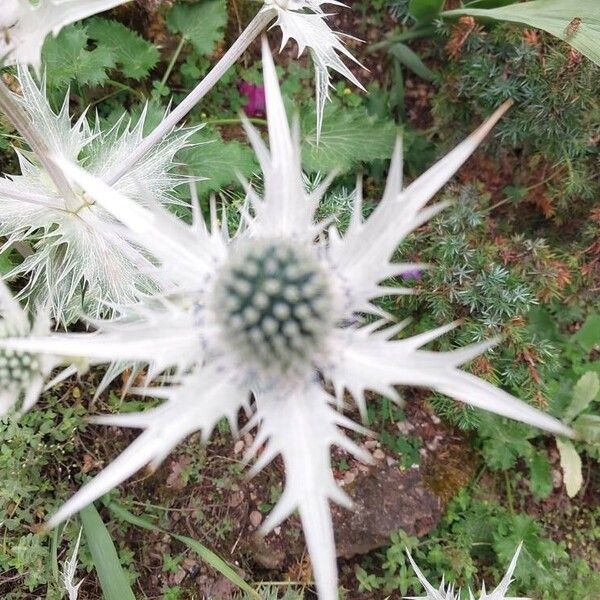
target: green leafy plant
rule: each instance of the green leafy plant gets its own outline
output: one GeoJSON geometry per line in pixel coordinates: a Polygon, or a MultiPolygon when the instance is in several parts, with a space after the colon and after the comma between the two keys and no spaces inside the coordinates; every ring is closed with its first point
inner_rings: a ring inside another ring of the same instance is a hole
{"type": "Polygon", "coordinates": [[[131,588],[121,565],[115,546],[107,529],[94,505],[91,504],[80,512],[80,517],[87,546],[92,558],[102,589],[104,600],[135,600],[135,596],[131,588]]]}
{"type": "Polygon", "coordinates": [[[529,38],[515,25],[501,24],[493,28],[475,28],[472,32],[445,28],[442,32],[451,41],[462,42],[453,60],[447,61],[442,74],[446,83],[435,96],[433,109],[439,124],[448,131],[450,136],[455,135],[457,123],[470,121],[473,112],[498,105],[508,97],[516,101],[516,107],[499,126],[496,136],[503,144],[519,148],[524,155],[522,162],[527,168],[514,167],[512,184],[528,188],[523,196],[539,208],[544,216],[564,220],[567,214],[584,214],[597,192],[592,174],[598,152],[592,141],[596,135],[600,105],[597,95],[591,93],[600,68],[592,62],[570,54],[563,45],[545,35],[529,38]]]}
{"type": "Polygon", "coordinates": [[[481,8],[468,6],[462,9],[448,11],[441,13],[441,17],[452,17],[466,15],[490,19],[515,22],[541,29],[568,43],[596,64],[600,65],[600,5],[594,0],[578,0],[574,2],[567,0],[534,0],[529,2],[519,3],[511,3],[507,6],[501,6],[494,8],[481,8]]]}
{"type": "Polygon", "coordinates": [[[167,17],[167,25],[171,31],[180,35],[183,43],[187,42],[191,44],[199,55],[211,54],[216,44],[222,37],[222,33],[227,21],[227,12],[224,0],[203,0],[194,4],[178,4],[171,9],[167,17]]]}
{"type": "Polygon", "coordinates": [[[116,67],[116,57],[112,47],[101,45],[92,49],[88,49],[89,34],[87,26],[77,24],[65,27],[57,37],[49,37],[45,43],[43,52],[44,60],[47,70],[47,80],[49,86],[62,91],[73,83],[80,87],[88,85],[101,85],[107,82],[109,78],[108,70],[116,67]]]}
{"type": "Polygon", "coordinates": [[[97,47],[104,48],[112,52],[117,69],[127,78],[138,81],[148,76],[151,69],[155,67],[159,59],[159,51],[157,47],[144,39],[137,33],[119,22],[106,19],[95,18],[88,21],[87,32],[89,39],[93,41],[97,47]]]}
{"type": "MultiPolygon", "coordinates": [[[[482,583],[502,576],[502,565],[508,563],[519,544],[524,543],[514,576],[513,593],[520,593],[536,599],[551,600],[565,593],[584,600],[593,600],[600,589],[600,577],[587,562],[569,553],[564,542],[554,542],[539,521],[525,514],[512,513],[497,502],[475,498],[479,489],[461,491],[448,507],[440,525],[429,537],[419,540],[407,536],[401,532],[393,535],[388,549],[382,553],[379,567],[370,559],[365,559],[355,573],[359,587],[365,591],[379,590],[383,593],[399,590],[402,595],[420,592],[420,587],[410,568],[405,550],[409,550],[429,580],[441,580],[443,575],[448,583],[463,588],[463,599],[468,599],[467,588],[480,588],[482,583]]],[[[598,536],[600,531],[596,531],[590,535],[598,536]]]]}

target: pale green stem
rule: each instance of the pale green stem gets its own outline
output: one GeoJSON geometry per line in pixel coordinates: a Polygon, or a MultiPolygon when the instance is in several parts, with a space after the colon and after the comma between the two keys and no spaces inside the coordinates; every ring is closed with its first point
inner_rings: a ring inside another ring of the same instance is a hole
{"type": "Polygon", "coordinates": [[[128,85],[122,83],[111,79],[108,79],[106,83],[111,85],[117,88],[121,91],[126,91],[138,97],[142,102],[146,100],[144,94],[128,85]]]}
{"type": "Polygon", "coordinates": [[[165,85],[169,78],[175,65],[178,58],[187,40],[185,37],[182,37],[169,63],[161,81],[161,85],[165,85]]]}
{"type": "Polygon", "coordinates": [[[122,177],[154,146],[179,123],[212,88],[258,36],[274,17],[274,12],[261,10],[253,19],[240,36],[208,74],[186,97],[149,135],[144,138],[141,142],[106,183],[113,185],[122,177]]]}
{"type": "Polygon", "coordinates": [[[79,204],[67,180],[62,172],[52,161],[50,157],[50,152],[45,142],[35,129],[26,113],[14,98],[12,93],[0,79],[0,109],[27,143],[35,154],[43,167],[55,185],[59,193],[63,197],[67,210],[75,210],[79,204]]]}
{"type": "MultiPolygon", "coordinates": [[[[224,118],[220,119],[219,118],[215,119],[209,119],[204,122],[208,125],[226,125],[239,124],[243,122],[242,118],[224,118]]],[[[253,124],[262,125],[267,125],[267,121],[265,119],[257,118],[247,118],[246,120],[253,124]]]]}

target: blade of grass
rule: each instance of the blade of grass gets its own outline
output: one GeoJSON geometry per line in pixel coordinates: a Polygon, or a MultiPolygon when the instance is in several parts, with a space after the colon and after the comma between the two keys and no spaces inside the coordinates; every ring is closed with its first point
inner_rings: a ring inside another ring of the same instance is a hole
{"type": "Polygon", "coordinates": [[[109,510],[118,518],[132,525],[145,529],[159,532],[166,533],[186,546],[217,571],[255,600],[261,600],[261,596],[245,581],[238,574],[228,563],[214,552],[193,538],[172,533],[155,525],[151,521],[133,514],[123,507],[113,502],[108,504],[109,510]]]}
{"type": "Polygon", "coordinates": [[[118,555],[111,537],[96,508],[91,504],[79,512],[83,528],[87,547],[91,553],[94,565],[102,590],[104,600],[136,600],[120,562],[118,555]]]}
{"type": "Polygon", "coordinates": [[[59,581],[58,551],[58,540],[59,532],[58,528],[52,529],[51,540],[51,566],[53,579],[57,584],[59,581]]]}

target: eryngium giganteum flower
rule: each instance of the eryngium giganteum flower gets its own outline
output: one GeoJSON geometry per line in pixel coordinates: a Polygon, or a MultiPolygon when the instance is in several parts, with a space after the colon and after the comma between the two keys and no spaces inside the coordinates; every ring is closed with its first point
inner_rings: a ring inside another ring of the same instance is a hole
{"type": "Polygon", "coordinates": [[[329,89],[331,85],[331,78],[328,69],[333,69],[345,77],[359,88],[364,90],[362,85],[342,60],[341,55],[360,65],[343,44],[339,33],[332,31],[326,21],[327,15],[323,10],[322,5],[329,5],[346,6],[340,2],[333,0],[264,0],[263,11],[275,11],[277,19],[273,26],[280,26],[282,34],[281,50],[291,38],[298,44],[298,56],[302,54],[308,46],[315,66],[316,82],[317,140],[321,132],[325,100],[329,97],[329,89]]]}
{"type": "MultiPolygon", "coordinates": [[[[415,596],[407,597],[407,600],[460,600],[460,592],[455,593],[453,585],[445,586],[443,578],[439,589],[435,589],[427,580],[408,552],[409,559],[418,578],[425,590],[427,596],[415,596]]],[[[517,548],[507,571],[501,582],[493,591],[487,594],[484,582],[478,600],[529,600],[529,598],[507,596],[509,587],[513,580],[513,575],[521,549],[522,543],[517,548]]],[[[471,590],[469,590],[470,600],[476,600],[471,590]]]]}
{"type": "MultiPolygon", "coordinates": [[[[20,295],[34,304],[48,306],[52,317],[59,323],[67,324],[84,312],[93,317],[108,313],[109,304],[134,302],[139,293],[154,287],[150,273],[153,267],[145,255],[116,232],[112,224],[115,220],[74,185],[65,192],[59,188],[35,153],[17,149],[21,173],[0,178],[0,235],[6,237],[8,245],[17,242],[27,242],[33,245],[34,252],[8,274],[8,278],[26,276],[28,283],[20,295]]],[[[146,110],[133,128],[123,118],[108,131],[102,131],[98,123],[91,128],[84,114],[73,125],[69,113],[69,92],[58,114],[54,113],[47,100],[44,82],[39,87],[25,68],[19,70],[19,82],[22,95],[9,92],[28,120],[32,129],[51,154],[85,165],[88,170],[103,179],[108,180],[142,138],[146,110]]],[[[184,179],[172,172],[176,152],[187,144],[192,129],[176,131],[157,145],[114,184],[116,189],[142,202],[149,196],[147,189],[160,203],[174,202],[172,191],[184,179]]]]}
{"type": "MultiPolygon", "coordinates": [[[[25,351],[6,349],[0,349],[0,418],[11,412],[21,414],[27,411],[36,403],[43,388],[45,380],[53,369],[60,363],[59,359],[50,354],[38,354],[25,351]]],[[[50,320],[46,311],[42,309],[35,311],[32,321],[16,300],[12,296],[5,284],[0,279],[0,338],[24,338],[30,336],[46,335],[50,330],[50,320]]]]}
{"type": "Polygon", "coordinates": [[[41,58],[41,50],[46,36],[50,33],[57,35],[61,28],[68,24],[125,3],[130,0],[2,0],[0,8],[0,64],[17,64],[30,65],[39,70],[41,58]]]}
{"type": "Polygon", "coordinates": [[[498,340],[448,352],[435,352],[421,348],[456,325],[452,324],[413,337],[397,338],[405,323],[392,324],[373,301],[380,296],[405,292],[382,282],[419,266],[391,262],[397,246],[405,236],[443,208],[443,204],[424,206],[472,153],[507,107],[502,107],[470,137],[408,187],[403,189],[401,147],[396,149],[383,198],[367,221],[362,219],[361,196],[358,191],[352,221],[344,236],[328,223],[315,221],[315,212],[330,180],[309,193],[303,184],[297,127],[290,130],[268,44],[262,39],[270,150],[252,125],[245,125],[264,172],[264,196],[247,185],[248,203],[242,212],[242,224],[232,236],[218,220],[213,206],[210,228],[204,222],[197,207],[190,227],[158,206],[145,207],[119,193],[76,165],[60,159],[62,170],[129,230],[131,237],[158,259],[170,296],[146,300],[134,310],[125,311],[123,322],[108,322],[95,334],[60,334],[35,340],[5,340],[0,347],[44,351],[93,361],[149,363],[149,380],[166,371],[166,385],[139,390],[164,401],[159,407],[138,413],[97,417],[96,422],[143,430],[130,447],[64,505],[48,524],[56,525],[148,464],[155,468],[178,443],[197,430],[207,439],[218,421],[228,417],[234,431],[240,406],[255,411],[248,427],[257,427],[256,439],[246,458],[258,458],[251,472],[255,473],[280,454],[286,469],[284,493],[261,529],[266,533],[295,511],[299,510],[320,599],[337,600],[336,554],[329,501],[351,507],[351,502],[335,482],[329,461],[333,444],[366,461],[371,456],[342,432],[344,428],[359,432],[364,430],[343,414],[345,390],[350,392],[363,415],[366,409],[365,390],[372,390],[397,399],[396,385],[425,386],[475,406],[563,435],[573,435],[567,426],[460,368],[498,340]]]}

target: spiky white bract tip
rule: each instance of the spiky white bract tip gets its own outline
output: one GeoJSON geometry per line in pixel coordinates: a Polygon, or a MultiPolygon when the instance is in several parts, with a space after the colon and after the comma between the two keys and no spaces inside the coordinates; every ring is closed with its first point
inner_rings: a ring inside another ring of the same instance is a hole
{"type": "Polygon", "coordinates": [[[476,148],[506,108],[502,107],[469,138],[407,188],[402,189],[401,143],[397,144],[385,194],[370,217],[364,221],[358,192],[353,214],[345,236],[330,224],[326,237],[321,235],[328,226],[316,220],[316,212],[327,185],[308,190],[302,174],[298,133],[288,122],[270,49],[263,38],[263,62],[270,147],[247,121],[245,126],[264,173],[264,193],[260,194],[249,185],[240,228],[232,234],[219,223],[213,206],[210,227],[203,225],[196,210],[193,225],[184,224],[154,201],[142,205],[62,156],[56,159],[64,174],[119,223],[168,275],[170,296],[149,293],[126,320],[96,324],[99,331],[90,336],[66,334],[26,340],[0,340],[0,347],[31,351],[54,351],[113,364],[109,371],[113,375],[123,363],[149,363],[148,383],[162,375],[159,386],[146,385],[141,393],[164,401],[157,408],[137,414],[108,415],[96,420],[102,424],[138,428],[144,430],[127,450],[83,488],[49,521],[56,525],[148,464],[153,468],[186,436],[198,429],[206,439],[219,419],[226,416],[234,427],[239,407],[255,409],[249,425],[258,431],[247,458],[255,457],[254,474],[280,454],[286,469],[286,487],[278,504],[263,525],[266,532],[298,509],[312,561],[320,600],[337,600],[336,558],[330,501],[349,506],[349,500],[336,483],[330,465],[331,446],[337,446],[365,461],[369,454],[342,430],[365,431],[342,413],[349,392],[364,415],[368,389],[397,399],[396,385],[428,387],[472,405],[564,435],[574,435],[568,426],[459,368],[489,347],[489,342],[449,352],[434,352],[423,347],[456,325],[452,324],[416,336],[397,339],[406,323],[391,325],[374,300],[383,295],[405,292],[402,288],[390,288],[384,280],[417,266],[392,262],[398,244],[444,205],[425,206],[476,148]],[[366,312],[379,317],[374,322],[364,317],[366,312]]]}
{"type": "Polygon", "coordinates": [[[291,38],[297,42],[299,57],[307,47],[311,54],[315,66],[316,82],[316,98],[317,118],[316,137],[318,142],[321,133],[325,103],[329,96],[329,90],[332,86],[329,69],[333,69],[364,91],[365,89],[353,73],[343,62],[341,56],[345,57],[364,68],[352,55],[343,44],[340,34],[331,30],[326,21],[328,15],[323,12],[322,5],[330,5],[345,6],[342,2],[328,0],[265,0],[263,10],[275,11],[277,19],[273,27],[279,26],[282,33],[281,50],[291,38]]]}
{"type": "MultiPolygon", "coordinates": [[[[154,265],[147,254],[125,239],[108,213],[98,206],[76,186],[71,186],[68,198],[61,194],[38,158],[34,154],[18,151],[21,174],[0,178],[0,235],[7,237],[7,244],[25,242],[33,246],[34,252],[8,274],[8,278],[27,277],[28,282],[20,295],[32,305],[48,305],[52,318],[65,326],[83,313],[95,318],[111,312],[109,305],[135,302],[141,294],[155,290],[158,284],[154,265]]],[[[26,69],[20,67],[18,75],[22,94],[10,94],[33,125],[44,151],[63,160],[80,162],[99,178],[108,179],[141,140],[146,114],[146,109],[133,127],[123,119],[107,131],[103,131],[98,122],[91,128],[84,114],[73,125],[69,113],[68,94],[58,114],[52,110],[47,99],[44,79],[39,86],[26,69]]],[[[150,194],[161,204],[173,201],[173,188],[185,180],[172,172],[176,152],[187,145],[191,130],[180,130],[168,137],[116,183],[114,188],[143,203],[150,194]]]]}
{"type": "Polygon", "coordinates": [[[75,577],[77,566],[77,562],[80,543],[81,541],[82,529],[80,529],[71,557],[65,561],[62,575],[62,579],[65,590],[67,592],[69,600],[78,600],[79,590],[83,582],[83,578],[79,583],[75,583],[75,577]]]}
{"type": "MultiPolygon", "coordinates": [[[[407,555],[412,566],[427,595],[425,596],[414,596],[404,597],[408,600],[458,600],[460,597],[460,591],[454,592],[454,586],[450,584],[446,587],[443,580],[439,588],[434,588],[427,580],[407,550],[407,555]]],[[[517,548],[506,573],[499,585],[490,593],[486,593],[485,583],[483,585],[478,600],[530,600],[529,598],[508,596],[508,590],[510,585],[513,581],[513,576],[522,546],[522,542],[517,548]]],[[[469,590],[470,600],[476,600],[471,590],[469,590]]]]}

